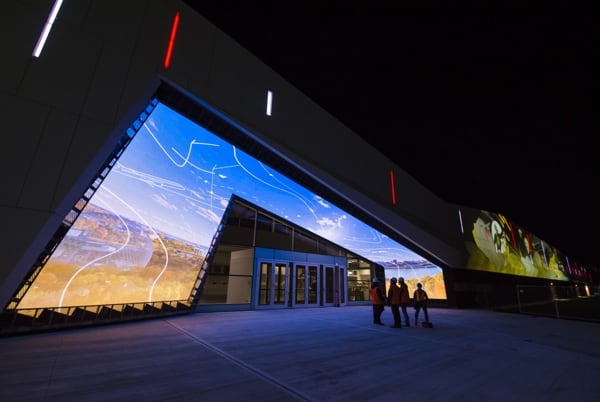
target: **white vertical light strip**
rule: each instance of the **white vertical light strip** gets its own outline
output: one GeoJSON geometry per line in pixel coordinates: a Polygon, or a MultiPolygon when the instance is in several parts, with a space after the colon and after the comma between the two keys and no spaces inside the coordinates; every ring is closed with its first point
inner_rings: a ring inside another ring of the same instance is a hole
{"type": "Polygon", "coordinates": [[[461,229],[461,233],[464,234],[464,230],[462,216],[461,211],[462,210],[458,209],[459,220],[461,229]]]}
{"type": "Polygon", "coordinates": [[[271,116],[272,109],[272,105],[273,95],[272,91],[268,90],[267,93],[267,103],[266,112],[267,116],[271,116]]]}
{"type": "Polygon", "coordinates": [[[35,47],[32,56],[38,58],[44,46],[53,24],[63,3],[63,0],[55,0],[54,4],[40,36],[35,47]]]}

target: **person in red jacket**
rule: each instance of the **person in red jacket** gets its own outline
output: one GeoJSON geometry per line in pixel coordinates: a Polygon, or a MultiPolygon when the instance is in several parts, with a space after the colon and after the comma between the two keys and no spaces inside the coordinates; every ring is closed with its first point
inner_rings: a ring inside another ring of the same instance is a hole
{"type": "Polygon", "coordinates": [[[394,325],[390,326],[393,328],[402,328],[401,321],[400,309],[401,297],[401,288],[397,286],[397,280],[394,276],[390,280],[390,284],[387,297],[388,304],[391,308],[394,320],[394,325]]]}
{"type": "Polygon", "coordinates": [[[379,285],[379,280],[375,277],[372,282],[370,293],[371,297],[373,312],[373,320],[374,324],[381,325],[385,325],[381,320],[381,316],[383,312],[386,301],[384,292],[379,285]]]}
{"type": "Polygon", "coordinates": [[[405,320],[405,326],[410,328],[410,320],[409,315],[407,309],[410,304],[410,295],[408,287],[405,282],[403,277],[398,277],[398,285],[401,289],[400,302],[400,307],[405,320]]]}

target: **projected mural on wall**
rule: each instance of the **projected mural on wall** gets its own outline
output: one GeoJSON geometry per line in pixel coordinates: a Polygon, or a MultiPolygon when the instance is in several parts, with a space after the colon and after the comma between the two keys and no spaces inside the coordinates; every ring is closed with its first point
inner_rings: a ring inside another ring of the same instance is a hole
{"type": "Polygon", "coordinates": [[[355,253],[387,267],[388,276],[404,276],[409,283],[423,281],[431,298],[446,299],[442,270],[405,247],[370,227],[223,140],[219,137],[159,102],[123,154],[89,202],[19,304],[18,308],[55,307],[184,300],[189,296],[206,253],[232,193],[240,196],[355,253]]]}
{"type": "Polygon", "coordinates": [[[571,261],[558,250],[542,240],[510,221],[504,215],[481,210],[478,215],[474,215],[467,218],[470,222],[470,232],[466,233],[469,239],[466,243],[467,250],[469,254],[468,268],[508,274],[562,281],[573,279],[591,280],[590,273],[575,261],[571,261]]]}

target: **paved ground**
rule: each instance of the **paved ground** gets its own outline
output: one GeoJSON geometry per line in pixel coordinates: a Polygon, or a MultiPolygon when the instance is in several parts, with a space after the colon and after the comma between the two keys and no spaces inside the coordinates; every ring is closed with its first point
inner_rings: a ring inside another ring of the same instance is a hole
{"type": "MultiPolygon", "coordinates": [[[[200,313],[163,319],[49,333],[0,338],[0,398],[1,402],[24,401],[411,401],[600,401],[600,324],[475,310],[430,309],[430,316],[435,326],[431,329],[416,327],[397,329],[372,324],[371,306],[209,313],[200,313]]],[[[391,325],[391,311],[387,307],[382,318],[391,325]]]]}

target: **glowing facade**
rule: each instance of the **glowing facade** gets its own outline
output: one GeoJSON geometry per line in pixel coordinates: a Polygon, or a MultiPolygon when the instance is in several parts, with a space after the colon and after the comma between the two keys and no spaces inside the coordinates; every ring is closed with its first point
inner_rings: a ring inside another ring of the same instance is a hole
{"type": "Polygon", "coordinates": [[[196,299],[172,275],[188,278],[188,282],[202,281],[201,266],[231,194],[240,195],[263,208],[386,268],[387,276],[398,275],[419,278],[439,275],[439,299],[458,306],[499,298],[521,277],[540,284],[552,281],[589,283],[592,279],[587,269],[500,214],[462,207],[444,202],[224,34],[179,1],[152,0],[125,2],[94,0],[83,7],[80,2],[63,2],[42,48],[31,53],[53,7],[49,2],[9,2],[1,6],[5,27],[15,34],[1,39],[5,54],[0,81],[3,103],[2,118],[11,146],[3,146],[2,237],[3,251],[0,255],[0,301],[4,310],[27,306],[60,307],[88,304],[90,294],[98,294],[100,304],[196,299]],[[34,284],[42,277],[56,286],[34,284]],[[163,254],[171,256],[171,266],[159,257],[163,254]],[[74,286],[87,280],[95,286],[74,286]],[[100,276],[99,265],[107,268],[100,276]]]}

